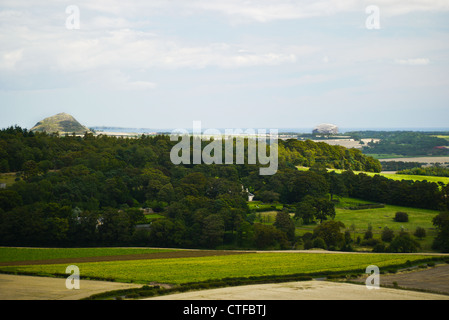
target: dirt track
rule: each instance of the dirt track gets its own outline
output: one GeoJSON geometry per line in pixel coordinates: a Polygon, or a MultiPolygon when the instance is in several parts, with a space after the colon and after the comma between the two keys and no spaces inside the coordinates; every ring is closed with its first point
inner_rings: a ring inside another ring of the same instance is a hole
{"type": "Polygon", "coordinates": [[[53,278],[29,276],[21,276],[0,274],[0,300],[77,300],[91,296],[91,295],[107,291],[126,289],[141,287],[141,285],[119,283],[102,281],[80,280],[80,290],[70,290],[66,288],[66,278],[53,278]]]}
{"type": "Polygon", "coordinates": [[[272,284],[249,285],[245,286],[225,288],[183,293],[157,297],[145,300],[449,300],[449,296],[411,291],[386,288],[373,289],[369,290],[363,285],[322,281],[305,281],[303,282],[296,282],[272,284]]]}

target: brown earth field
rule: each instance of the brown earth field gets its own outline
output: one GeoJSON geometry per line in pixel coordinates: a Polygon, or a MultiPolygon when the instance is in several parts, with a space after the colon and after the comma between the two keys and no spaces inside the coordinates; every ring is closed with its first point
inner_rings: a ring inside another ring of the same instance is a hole
{"type": "Polygon", "coordinates": [[[274,283],[250,285],[188,292],[144,299],[145,300],[354,300],[449,300],[449,296],[445,295],[380,287],[378,290],[369,290],[365,285],[337,282],[312,280],[308,281],[280,283],[274,283]]]}
{"type": "Polygon", "coordinates": [[[0,300],[77,300],[88,297],[92,295],[108,291],[138,288],[143,285],[120,283],[103,281],[83,280],[80,281],[80,289],[76,290],[70,290],[66,288],[66,278],[56,278],[32,276],[0,274],[0,300]]]}
{"type": "Polygon", "coordinates": [[[162,259],[194,257],[218,256],[254,253],[247,251],[236,251],[214,250],[179,250],[181,251],[163,252],[159,252],[143,254],[118,255],[108,256],[87,257],[54,259],[38,260],[17,261],[7,262],[0,262],[0,266],[9,266],[32,265],[41,265],[58,264],[73,263],[96,262],[114,261],[135,260],[162,259]]]}
{"type": "MultiPolygon", "coordinates": [[[[430,292],[445,294],[449,296],[449,265],[445,264],[441,264],[427,269],[416,269],[409,271],[404,271],[394,274],[380,275],[380,286],[386,286],[393,287],[395,281],[399,288],[420,290],[430,292]]],[[[366,283],[366,277],[356,279],[356,282],[366,283]]]]}

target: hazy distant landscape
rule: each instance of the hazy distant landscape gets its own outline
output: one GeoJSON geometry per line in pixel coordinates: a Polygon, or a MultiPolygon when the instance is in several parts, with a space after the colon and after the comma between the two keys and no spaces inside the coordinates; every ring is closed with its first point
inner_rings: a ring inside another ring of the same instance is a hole
{"type": "MultiPolygon", "coordinates": [[[[278,300],[337,299],[448,300],[449,294],[449,79],[448,2],[429,0],[379,2],[349,1],[226,0],[222,1],[146,1],[108,2],[79,0],[66,5],[43,1],[15,0],[0,3],[0,300],[123,300],[146,299],[145,311],[157,311],[174,318],[201,311],[193,302],[166,308],[150,299],[247,299],[278,300]]],[[[280,314],[268,314],[266,318],[281,318],[280,314]]]]}
{"type": "MultiPolygon", "coordinates": [[[[127,289],[120,294],[127,298],[145,297],[189,290],[269,282],[308,280],[320,277],[347,279],[362,274],[366,265],[375,264],[392,274],[411,268],[439,266],[448,259],[442,254],[449,251],[447,232],[449,179],[446,158],[448,141],[443,134],[409,131],[349,132],[344,135],[299,133],[279,140],[279,169],[273,176],[260,176],[257,171],[262,164],[222,164],[174,165],[169,158],[170,150],[177,142],[171,141],[168,133],[141,134],[126,136],[110,135],[94,131],[71,135],[68,128],[84,127],[69,115],[60,115],[41,121],[49,127],[30,131],[16,126],[0,130],[3,149],[0,178],[1,223],[0,228],[0,273],[62,277],[68,264],[75,264],[83,270],[82,279],[103,280],[146,285],[127,289]],[[394,158],[380,161],[370,156],[371,152],[392,151],[390,142],[405,139],[394,158]],[[341,140],[360,143],[356,148],[346,148],[337,142],[341,140]],[[381,173],[385,166],[391,167],[393,162],[396,173],[381,173]],[[416,156],[411,163],[404,157],[411,154],[416,156]],[[328,256],[323,253],[332,251],[335,255],[328,256]],[[438,164],[430,163],[437,158],[438,164]]],[[[117,298],[117,294],[111,291],[94,298],[117,298]]]]}

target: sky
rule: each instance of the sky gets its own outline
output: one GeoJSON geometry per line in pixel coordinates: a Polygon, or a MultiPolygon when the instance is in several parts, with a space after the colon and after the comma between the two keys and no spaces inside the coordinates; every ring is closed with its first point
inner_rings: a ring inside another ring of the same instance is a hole
{"type": "Polygon", "coordinates": [[[146,1],[90,0],[0,0],[0,129],[16,124],[29,129],[43,118],[62,112],[69,113],[86,126],[107,126],[162,129],[169,128],[192,128],[193,121],[201,121],[203,128],[311,128],[321,123],[332,123],[342,128],[449,128],[449,0],[253,0],[150,0],[146,1]]]}

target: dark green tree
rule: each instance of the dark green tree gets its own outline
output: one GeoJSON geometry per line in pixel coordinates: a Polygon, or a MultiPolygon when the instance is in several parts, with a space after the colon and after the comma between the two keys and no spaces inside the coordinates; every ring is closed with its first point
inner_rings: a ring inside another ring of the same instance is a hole
{"type": "Polygon", "coordinates": [[[293,221],[291,218],[289,213],[284,211],[280,211],[276,215],[275,221],[273,225],[279,230],[285,233],[289,241],[294,241],[295,233],[295,226],[293,221]]]}
{"type": "Polygon", "coordinates": [[[343,232],[340,230],[345,228],[345,225],[340,221],[330,220],[332,221],[326,221],[318,226],[314,229],[313,234],[314,238],[322,238],[325,242],[327,247],[336,246],[334,247],[341,246],[344,242],[345,238],[343,232]]]}
{"type": "Polygon", "coordinates": [[[437,228],[437,234],[433,242],[432,247],[433,249],[438,250],[445,253],[449,252],[449,212],[442,212],[435,217],[434,217],[432,221],[434,226],[437,228]]]}

